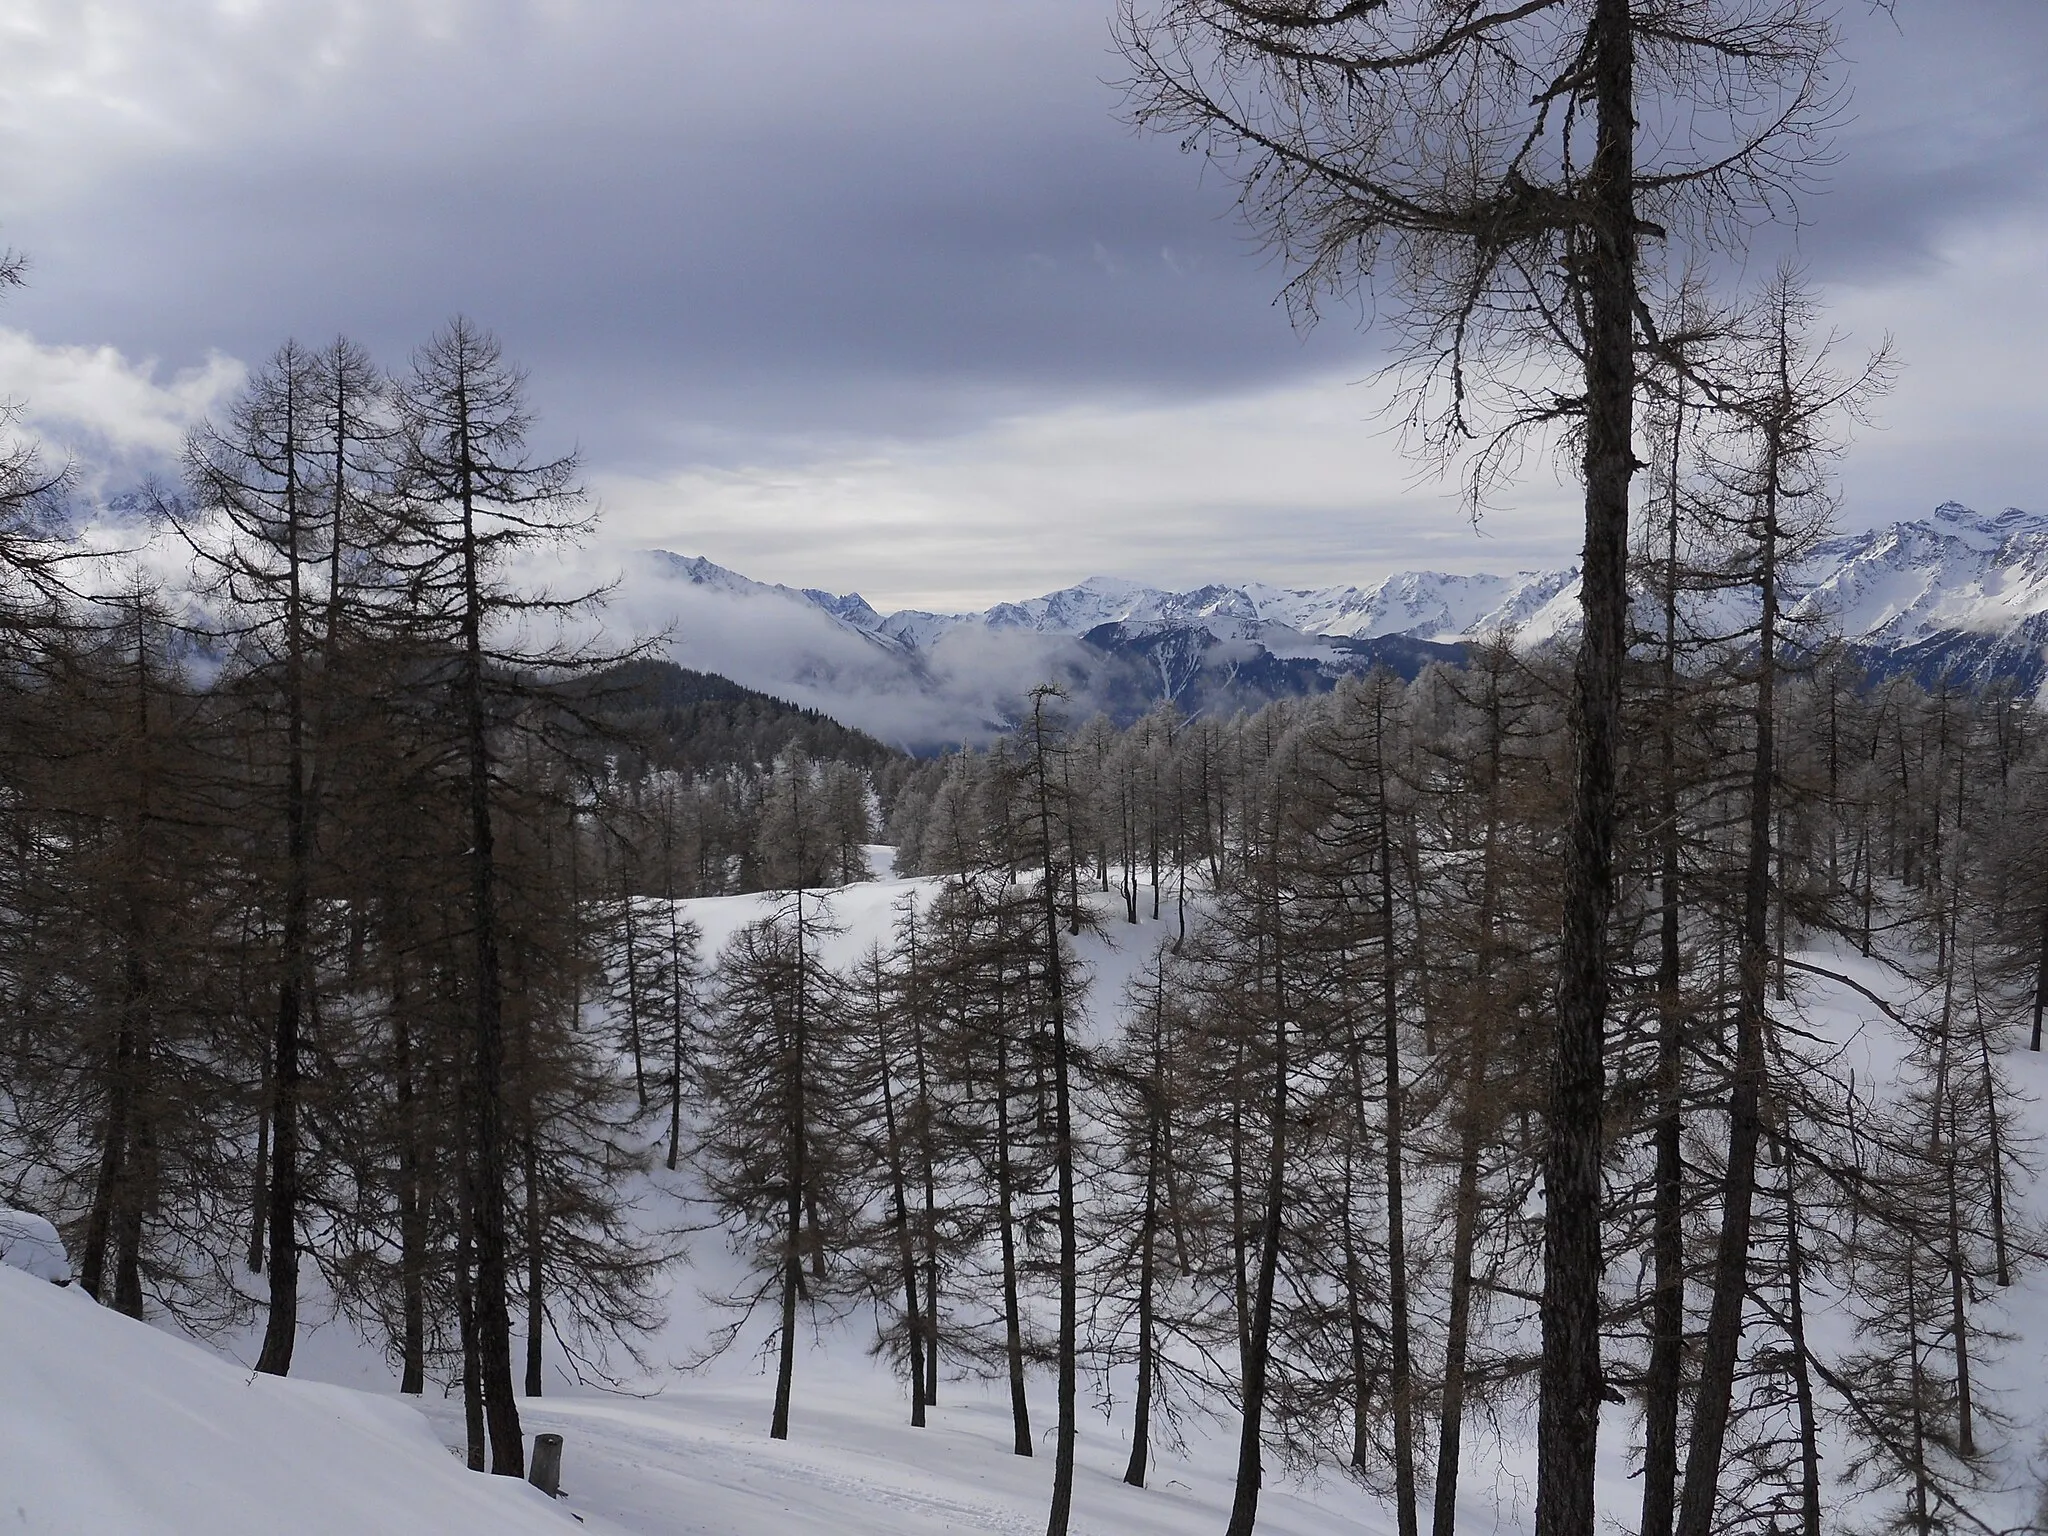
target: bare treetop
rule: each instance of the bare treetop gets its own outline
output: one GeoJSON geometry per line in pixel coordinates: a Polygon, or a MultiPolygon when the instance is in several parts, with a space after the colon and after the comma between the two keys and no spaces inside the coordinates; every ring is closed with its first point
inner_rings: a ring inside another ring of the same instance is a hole
{"type": "MultiPolygon", "coordinates": [[[[1240,183],[1244,216],[1288,267],[1286,298],[1298,322],[1311,322],[1330,296],[1384,305],[1418,389],[1448,388],[1421,412],[1432,446],[1449,451],[1492,406],[1523,414],[1535,396],[1517,371],[1530,352],[1583,351],[1583,265],[1600,227],[1591,0],[1321,0],[1268,4],[1244,0],[1122,0],[1119,39],[1134,72],[1127,86],[1131,119],[1202,152],[1240,183]],[[1498,391],[1480,396],[1481,375],[1498,391]]],[[[1628,185],[1643,274],[1736,239],[1752,220],[1791,216],[1805,174],[1825,157],[1825,133],[1838,102],[1828,75],[1836,41],[1825,10],[1811,0],[1635,0],[1631,93],[1637,123],[1628,185]]]]}

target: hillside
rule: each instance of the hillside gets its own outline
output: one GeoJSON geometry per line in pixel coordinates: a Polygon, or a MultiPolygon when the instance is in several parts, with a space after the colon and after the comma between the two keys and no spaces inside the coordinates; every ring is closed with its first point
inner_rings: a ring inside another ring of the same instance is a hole
{"type": "Polygon", "coordinates": [[[601,713],[656,766],[691,773],[765,765],[792,746],[809,756],[875,769],[901,757],[903,753],[821,712],[739,684],[716,674],[687,669],[665,659],[633,661],[594,676],[585,687],[601,702],[601,713]]]}
{"type": "MultiPolygon", "coordinates": [[[[926,1536],[973,1531],[1033,1533],[1042,1527],[1053,1412],[1050,1376],[1034,1370],[1029,1392],[1040,1455],[1025,1460],[1010,1453],[1008,1405],[999,1382],[949,1370],[927,1429],[906,1425],[903,1382],[873,1356],[873,1319],[861,1310],[805,1329],[790,1440],[767,1438],[772,1379],[758,1350],[770,1324],[765,1315],[741,1330],[731,1351],[694,1374],[678,1370],[729,1317],[704,1300],[742,1276],[741,1264],[708,1232],[696,1238],[643,1371],[629,1368],[613,1392],[579,1381],[553,1356],[546,1397],[521,1404],[526,1430],[565,1435],[564,1487],[579,1528],[517,1485],[469,1475],[431,1442],[413,1402],[450,1446],[461,1442],[459,1403],[448,1398],[393,1400],[381,1356],[317,1323],[303,1356],[312,1371],[356,1384],[384,1384],[378,1394],[263,1378],[15,1272],[0,1271],[0,1445],[34,1448],[9,1481],[26,1532],[272,1532],[283,1509],[294,1532],[602,1530],[658,1536],[926,1536]]],[[[1073,1531],[1079,1536],[1171,1536],[1222,1529],[1229,1507],[1237,1423],[1221,1407],[1185,1418],[1142,1491],[1118,1480],[1128,1445],[1128,1373],[1112,1372],[1085,1395],[1073,1531]]],[[[2048,1275],[2036,1268],[1982,1302],[1978,1391],[2000,1422],[1987,1427],[1989,1484],[1972,1514],[1995,1530],[2031,1517],[2037,1495],[2034,1453],[2048,1429],[2048,1391],[2035,1364],[2048,1346],[2048,1275]]],[[[1851,953],[1825,947],[1799,956],[1845,979],[1807,978],[1796,999],[1802,1018],[1864,1082],[1882,1089],[1899,1075],[1903,1040],[1868,994],[1905,1002],[1898,976],[1851,953]]],[[[1534,1450],[1527,1415],[1511,1411],[1473,1424],[1458,1529],[1476,1536],[1529,1529],[1534,1450]]],[[[1257,1528],[1274,1536],[1377,1536],[1394,1528],[1381,1496],[1330,1470],[1308,1475],[1272,1468],[1257,1528]]],[[[1083,1034],[1101,1036],[1123,986],[1175,924],[1172,892],[1159,919],[1126,924],[1113,898],[1099,905],[1105,929],[1078,942],[1090,978],[1083,1034]]],[[[880,880],[817,895],[835,928],[823,959],[847,967],[909,903],[930,901],[935,880],[880,880]]],[[[1604,1513],[1625,1526],[1633,1520],[1634,1403],[1607,1409],[1599,1486],[1604,1513]]],[[[771,893],[682,902],[711,950],[783,899],[771,893]]],[[[641,1222],[657,1226],[691,1218],[697,1186],[688,1171],[653,1174],[638,1199],[641,1222]]],[[[2023,1091],[2015,1134],[2040,1140],[2048,1060],[2013,1050],[2003,1060],[2023,1091]]],[[[1833,1352],[1849,1345],[1849,1308],[1816,1303],[1816,1347],[1833,1352]]],[[[1878,1512],[1879,1504],[1835,1491],[1844,1528],[1878,1512]]],[[[1844,1467],[1846,1445],[1831,1433],[1824,1466],[1844,1467]]],[[[2025,1192],[2026,1221],[2048,1215],[2036,1191],[2025,1192]]],[[[658,1113],[638,1133],[658,1142],[658,1113]]]]}

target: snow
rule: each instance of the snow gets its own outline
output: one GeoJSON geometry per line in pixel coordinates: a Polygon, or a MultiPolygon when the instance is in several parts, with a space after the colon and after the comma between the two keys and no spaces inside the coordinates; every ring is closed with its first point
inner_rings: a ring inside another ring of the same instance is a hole
{"type": "MultiPolygon", "coordinates": [[[[815,1378],[821,1361],[803,1360],[791,1441],[775,1442],[766,1437],[767,1382],[708,1389],[689,1386],[650,1400],[546,1399],[526,1414],[529,1424],[565,1434],[565,1473],[580,1503],[628,1530],[662,1536],[937,1536],[968,1532],[1042,1533],[1051,1468],[1051,1394],[1033,1394],[1034,1428],[1042,1431],[1037,1455],[1027,1460],[1011,1454],[1008,1404],[974,1386],[953,1389],[956,1402],[935,1407],[924,1430],[907,1427],[899,1389],[885,1379],[815,1378]]],[[[1073,1536],[1171,1536],[1223,1527],[1230,1503],[1232,1456],[1218,1440],[1197,1463],[1164,1458],[1152,1487],[1136,1490],[1120,1482],[1127,1447],[1101,1420],[1084,1418],[1077,1461],[1073,1536]]],[[[1277,1536],[1374,1536],[1394,1527],[1365,1495],[1339,1485],[1305,1491],[1275,1477],[1262,1496],[1259,1531],[1277,1536]]]]}
{"type": "MultiPolygon", "coordinates": [[[[643,1536],[900,1536],[990,1531],[1035,1536],[1045,1528],[1055,1410],[1050,1375],[1034,1372],[1028,1394],[1038,1454],[1014,1456],[1006,1385],[945,1376],[926,1429],[910,1428],[905,1385],[868,1355],[872,1325],[864,1315],[804,1336],[795,1367],[791,1440],[777,1443],[767,1433],[774,1378],[756,1350],[769,1323],[765,1315],[729,1354],[692,1374],[662,1368],[610,1395],[564,1383],[520,1407],[525,1428],[565,1435],[564,1486],[576,1506],[643,1536]]],[[[1178,1536],[1225,1525],[1233,1491],[1237,1428],[1234,1418],[1190,1423],[1182,1454],[1155,1444],[1150,1486],[1140,1491],[1120,1481],[1128,1455],[1129,1382],[1105,1415],[1084,1382],[1072,1530],[1076,1536],[1178,1536]]],[[[1151,920],[1151,888],[1143,887],[1138,925],[1125,923],[1120,895],[1094,896],[1104,931],[1083,936],[1077,947],[1088,980],[1082,1029],[1103,1027],[1128,979],[1147,966],[1155,944],[1177,930],[1173,890],[1161,892],[1161,919],[1151,920]]],[[[1375,1499],[1340,1478],[1299,1483],[1269,1466],[1258,1528],[1275,1536],[1381,1536],[1395,1527],[1375,1499]]],[[[939,891],[936,879],[880,879],[805,895],[807,909],[835,929],[819,946],[825,963],[846,968],[889,932],[906,903],[928,904],[939,891]]],[[[715,1237],[701,1238],[670,1299],[671,1319],[651,1351],[656,1360],[693,1356],[721,1318],[701,1297],[721,1290],[737,1272],[715,1237]]],[[[788,905],[786,892],[684,901],[710,955],[741,927],[788,905]]],[[[1496,1528],[1495,1482],[1476,1477],[1463,1511],[1475,1536],[1496,1528]]],[[[451,1444],[462,1436],[458,1404],[431,1400],[426,1409],[451,1444]]]]}
{"type": "Polygon", "coordinates": [[[71,1266],[60,1236],[53,1224],[41,1216],[0,1206],[0,1267],[22,1271],[38,1279],[61,1285],[69,1283],[72,1277],[71,1266]]]}
{"type": "Polygon", "coordinates": [[[1898,522],[1870,532],[1829,540],[1816,550],[1795,617],[1824,617],[1853,639],[1884,643],[1912,643],[1939,632],[2002,633],[2048,610],[2048,520],[2016,509],[1987,517],[1955,503],[1945,503],[1926,519],[1898,522]]]}
{"type": "MultiPolygon", "coordinates": [[[[525,1431],[564,1435],[563,1502],[554,1506],[521,1485],[468,1473],[445,1449],[463,1436],[457,1400],[397,1398],[378,1351],[350,1340],[310,1296],[298,1368],[304,1374],[381,1386],[374,1392],[256,1376],[198,1346],[99,1309],[80,1294],[0,1269],[0,1513],[13,1503],[31,1532],[493,1532],[593,1530],[649,1536],[873,1536],[1042,1531],[1051,1471],[1052,1381],[1040,1372],[1029,1383],[1037,1456],[1011,1455],[1007,1397],[999,1384],[946,1377],[926,1429],[908,1427],[904,1385],[868,1354],[873,1324],[859,1315],[802,1335],[790,1441],[766,1435],[774,1381],[757,1351],[769,1324],[761,1318],[729,1354],[693,1373],[671,1364],[695,1355],[721,1317],[704,1301],[734,1278],[736,1261],[706,1234],[673,1280],[667,1323],[647,1349],[652,1368],[605,1391],[571,1381],[551,1357],[547,1397],[520,1401],[525,1431]]],[[[1128,1449],[1129,1381],[1115,1380],[1110,1402],[1084,1377],[1073,1529],[1077,1536],[1167,1536],[1223,1528],[1230,1504],[1238,1424],[1228,1413],[1187,1422],[1179,1449],[1155,1443],[1151,1487],[1137,1491],[1119,1481],[1128,1449]]],[[[1972,1512],[1997,1529],[2023,1523],[2035,1510],[2034,1458],[2048,1429],[2048,1381],[2037,1365],[2048,1339],[2048,1266],[1977,1307],[1979,1332],[2012,1336],[1978,1362],[1980,1396],[2011,1420],[1992,1454],[1996,1485],[1972,1512]]],[[[1528,1530],[1533,1512],[1534,1414],[1509,1408],[1498,1422],[1469,1421],[1458,1527],[1474,1536],[1528,1530]]],[[[1335,1471],[1301,1480],[1269,1465],[1258,1529],[1273,1536],[1381,1536],[1394,1522],[1384,1501],[1335,1471]]],[[[1116,895],[1095,897],[1103,930],[1078,941],[1090,980],[1082,1030],[1105,1028],[1124,984],[1177,927],[1173,890],[1163,891],[1158,921],[1145,888],[1134,927],[1116,895]]],[[[1809,974],[1799,981],[1802,1017],[1868,1085],[1897,1077],[1905,1052],[1898,1030],[1848,986],[1809,974]]],[[[836,927],[823,958],[845,966],[886,935],[906,902],[929,902],[937,881],[887,878],[805,896],[836,927]]],[[[1637,1494],[1634,1404],[1604,1410],[1597,1499],[1608,1518],[1631,1525],[1637,1494]]],[[[789,898],[770,893],[684,902],[709,952],[789,898]]],[[[1879,963],[1825,946],[1800,957],[1904,1004],[1915,989],[1879,963]]],[[[2004,1064],[2030,1099],[2010,1106],[2018,1133],[2041,1135],[2048,1059],[2011,1049],[2004,1064]]],[[[649,1220],[669,1218],[689,1188],[688,1170],[654,1174],[644,1196],[649,1220]]],[[[1848,1308],[1814,1306],[1816,1342],[1847,1343],[1848,1308]]],[[[1871,1511],[1840,1505],[1844,1525],[1871,1511]]],[[[890,850],[867,850],[879,870],[890,850]]]]}
{"type": "Polygon", "coordinates": [[[585,1522],[520,1481],[473,1475],[448,1453],[421,1414],[400,1402],[321,1383],[253,1375],[180,1338],[99,1307],[76,1288],[63,1289],[0,1266],[0,1520],[8,1530],[52,1536],[117,1533],[123,1536],[277,1536],[361,1536],[365,1533],[431,1531],[440,1536],[560,1536],[571,1530],[617,1531],[614,1526],[585,1522]]]}
{"type": "MultiPolygon", "coordinates": [[[[700,1374],[654,1373],[619,1396],[569,1387],[523,1409],[529,1430],[551,1429],[566,1436],[565,1484],[584,1508],[645,1536],[787,1532],[870,1536],[977,1531],[1042,1532],[1051,1471],[1052,1381],[1034,1372],[1028,1393],[1039,1454],[1028,1460],[1011,1455],[1008,1406],[1001,1384],[947,1379],[925,1430],[908,1427],[905,1386],[867,1354],[872,1326],[860,1316],[806,1337],[797,1361],[791,1441],[771,1442],[766,1432],[774,1382],[756,1347],[766,1328],[700,1374]]],[[[1080,1536],[1166,1536],[1224,1528],[1230,1507],[1238,1425],[1229,1413],[1187,1423],[1179,1450],[1155,1446],[1151,1487],[1135,1491],[1119,1481],[1128,1450],[1130,1382],[1118,1379],[1108,1408],[1084,1378],[1073,1530],[1080,1536]]],[[[2012,1335],[1978,1362],[1978,1395],[2012,1420],[1993,1456],[1994,1484],[1973,1512],[1997,1529],[2023,1524],[2035,1511],[2034,1459],[2048,1429],[2048,1383],[2036,1365],[2048,1340],[2048,1267],[2025,1273],[2010,1291],[1988,1295],[1975,1313],[1981,1330],[2012,1335]]],[[[1472,1536],[1527,1531],[1534,1517],[1534,1412],[1510,1409],[1498,1421],[1468,1420],[1458,1526],[1472,1536]]],[[[1336,1471],[1300,1480],[1268,1464],[1258,1530],[1280,1536],[1378,1536],[1395,1528],[1389,1505],[1336,1471]]],[[[1137,926],[1125,923],[1119,895],[1094,897],[1102,928],[1076,946],[1089,979],[1081,1030],[1105,1029],[1126,981],[1146,968],[1154,946],[1177,930],[1173,890],[1165,890],[1156,922],[1144,887],[1137,926]]],[[[1900,1032],[1847,985],[1808,975],[1798,984],[1802,1019],[1841,1051],[1836,1067],[1868,1085],[1896,1079],[1906,1052],[1900,1032]]],[[[892,878],[809,895],[840,930],[826,942],[824,959],[843,967],[880,939],[907,901],[930,901],[936,881],[892,878]]],[[[1635,1404],[1604,1408],[1596,1496],[1606,1516],[1627,1528],[1635,1520],[1640,1427],[1635,1404]]],[[[718,1291],[732,1262],[707,1240],[678,1284],[655,1356],[679,1360],[694,1351],[716,1321],[696,1293],[718,1291]]],[[[710,949],[787,898],[760,895],[693,900],[685,905],[710,949]]],[[[1826,946],[1801,957],[1904,1005],[1917,990],[1878,962],[1826,946]]],[[[2048,1090],[2048,1058],[2012,1050],[2004,1062],[2030,1101],[2010,1106],[2022,1134],[2048,1129],[2038,1101],[2048,1090]]],[[[1832,1347],[1848,1343],[1849,1309],[1816,1305],[1813,1329],[1832,1347]]],[[[433,1410],[451,1442],[461,1433],[452,1403],[433,1410]]],[[[1828,1468],[1842,1466],[1844,1446],[1826,1447],[1828,1468]]]]}

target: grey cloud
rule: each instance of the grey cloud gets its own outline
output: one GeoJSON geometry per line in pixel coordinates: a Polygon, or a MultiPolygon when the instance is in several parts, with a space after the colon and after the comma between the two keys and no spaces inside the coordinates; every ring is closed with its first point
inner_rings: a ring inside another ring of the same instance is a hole
{"type": "MultiPolygon", "coordinates": [[[[43,269],[17,316],[46,337],[115,336],[129,349],[184,360],[212,346],[259,355],[285,334],[350,329],[389,356],[458,306],[502,329],[547,396],[590,404],[577,428],[609,454],[658,451],[661,423],[683,416],[760,429],[800,415],[821,427],[873,430],[872,399],[885,401],[895,428],[957,423],[948,394],[1052,393],[1079,385],[1202,391],[1293,370],[1305,351],[1269,303],[1278,277],[1260,268],[1228,212],[1228,194],[1163,144],[1135,138],[1114,121],[1106,16],[1049,3],[993,11],[903,4],[845,7],[764,6],[782,25],[735,21],[729,7],[593,8],[586,18],[629,17],[609,35],[579,36],[563,58],[536,58],[538,22],[512,23],[495,46],[370,50],[298,109],[256,96],[246,118],[207,119],[187,149],[124,156],[103,175],[14,219],[43,269]]],[[[1307,350],[1320,361],[1353,345],[1336,335],[1307,350]]]]}
{"type": "MultiPolygon", "coordinates": [[[[395,366],[409,345],[458,308],[497,328],[531,370],[548,440],[581,438],[594,468],[622,475],[819,458],[875,437],[940,439],[1072,400],[1202,401],[1370,367],[1373,349],[1340,312],[1303,339],[1272,302],[1283,280],[1234,218],[1228,181],[1116,122],[1107,1],[797,0],[512,4],[499,0],[368,0],[349,6],[222,8],[191,0],[118,0],[97,8],[113,61],[87,91],[49,92],[81,45],[68,0],[22,0],[44,20],[44,40],[0,61],[15,106],[0,110],[0,150],[18,171],[0,208],[0,233],[36,254],[35,286],[0,316],[50,342],[108,343],[179,369],[217,350],[257,359],[287,335],[356,334],[395,366]]],[[[1822,279],[1855,284],[1943,276],[1945,243],[1955,228],[2041,201],[2048,153],[2048,12],[2036,0],[1904,1],[1896,17],[1852,0],[1841,6],[1856,102],[1796,244],[1822,279]]],[[[1276,505],[1261,526],[1321,539],[1323,520],[1276,505]]],[[[1137,535],[1131,558],[1169,558],[1164,539],[1137,535]]],[[[1786,237],[1766,233],[1753,260],[1766,262],[1786,237]]]]}

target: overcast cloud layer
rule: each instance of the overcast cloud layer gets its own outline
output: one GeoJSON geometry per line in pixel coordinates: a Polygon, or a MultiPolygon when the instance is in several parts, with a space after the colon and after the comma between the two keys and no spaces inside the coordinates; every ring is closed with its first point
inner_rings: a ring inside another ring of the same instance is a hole
{"type": "MultiPolygon", "coordinates": [[[[1571,492],[1541,463],[1475,532],[1444,488],[1418,484],[1375,417],[1374,351],[1338,314],[1301,338],[1271,301],[1282,280],[1233,219],[1229,185],[1174,148],[1119,126],[1106,0],[528,0],[0,0],[0,236],[34,257],[33,286],[1,316],[0,385],[104,492],[142,475],[279,340],[353,333],[389,363],[458,308],[494,327],[531,371],[547,446],[579,440],[619,539],[701,553],[763,579],[860,588],[880,605],[986,602],[1108,571],[1175,583],[1221,576],[1324,582],[1422,565],[1461,570],[1565,564],[1576,548],[1571,492]]],[[[1852,525],[1911,514],[1949,496],[1984,506],[2047,504],[2044,251],[2048,221],[2048,7],[2035,0],[1899,0],[1895,20],[1842,0],[1855,112],[1795,245],[1859,342],[1893,332],[1908,371],[1844,474],[1852,525]]]]}

